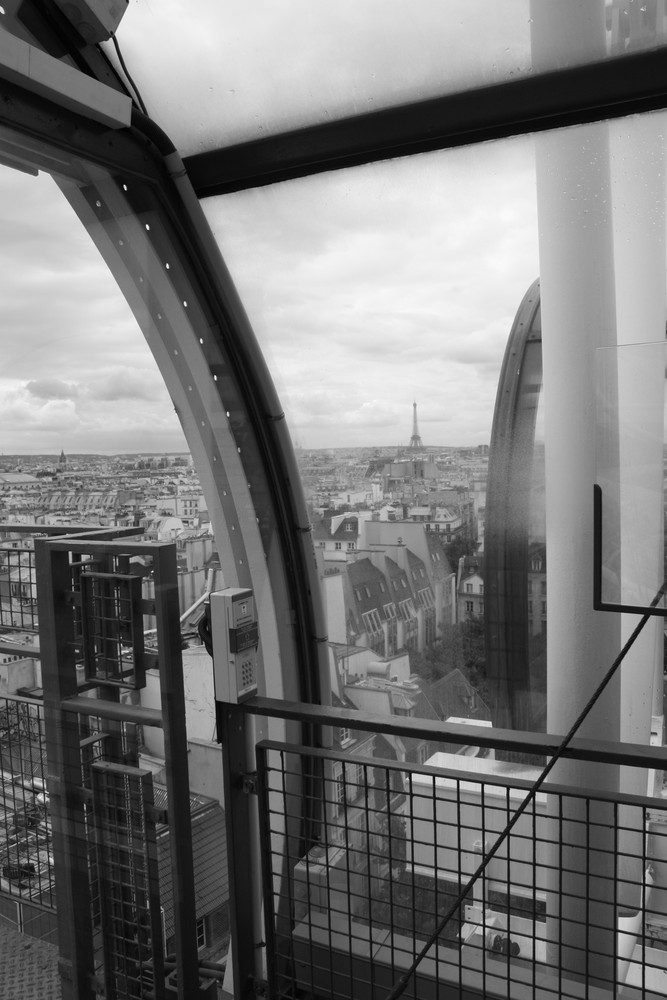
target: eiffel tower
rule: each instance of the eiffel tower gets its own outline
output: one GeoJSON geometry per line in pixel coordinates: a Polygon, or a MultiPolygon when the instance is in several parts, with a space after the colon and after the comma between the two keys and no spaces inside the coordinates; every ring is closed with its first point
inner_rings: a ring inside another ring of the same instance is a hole
{"type": "Polygon", "coordinates": [[[413,402],[413,428],[409,446],[413,450],[423,450],[423,444],[419,433],[417,417],[417,406],[416,402],[413,402]]]}

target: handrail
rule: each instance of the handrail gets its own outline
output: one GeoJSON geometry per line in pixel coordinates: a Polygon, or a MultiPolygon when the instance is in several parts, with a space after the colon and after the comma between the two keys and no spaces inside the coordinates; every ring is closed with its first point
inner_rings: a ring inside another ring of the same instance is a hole
{"type": "MultiPolygon", "coordinates": [[[[534,755],[553,756],[562,743],[563,737],[558,735],[498,729],[424,719],[380,715],[334,707],[282,701],[258,696],[243,703],[238,707],[250,714],[301,722],[319,726],[337,727],[396,736],[406,736],[434,742],[448,742],[534,755]]],[[[657,747],[631,743],[620,743],[582,738],[574,738],[562,753],[562,757],[599,763],[667,770],[667,747],[657,747]]]]}

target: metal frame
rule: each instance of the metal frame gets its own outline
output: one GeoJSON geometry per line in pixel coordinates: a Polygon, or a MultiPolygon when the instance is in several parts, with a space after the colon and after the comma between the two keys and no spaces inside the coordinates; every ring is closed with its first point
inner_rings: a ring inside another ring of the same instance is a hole
{"type": "MultiPolygon", "coordinates": [[[[481,774],[365,757],[359,763],[368,778],[379,771],[403,778],[403,787],[388,806],[386,819],[421,823],[416,867],[401,866],[400,833],[378,837],[378,807],[366,795],[337,806],[330,792],[327,800],[334,814],[322,842],[324,857],[290,855],[291,879],[278,889],[273,877],[281,859],[272,840],[276,827],[262,833],[263,864],[272,898],[265,906],[267,948],[295,954],[292,966],[269,965],[268,990],[274,999],[299,995],[297,991],[332,1000],[387,1000],[403,995],[414,998],[505,996],[532,998],[538,995],[601,996],[622,985],[617,964],[620,938],[614,918],[624,907],[629,889],[641,886],[648,864],[655,860],[649,840],[660,841],[656,854],[664,857],[667,828],[661,823],[648,839],[644,836],[660,807],[657,799],[551,784],[544,787],[549,805],[534,803],[498,857],[498,868],[476,884],[473,871],[494,844],[531,784],[524,778],[481,774]],[[558,916],[547,923],[542,905],[550,892],[575,899],[580,909],[576,940],[569,940],[558,916]],[[597,969],[585,962],[580,977],[560,961],[568,950],[581,956],[600,948],[599,934],[607,937],[610,949],[597,969]],[[493,936],[499,933],[508,945],[516,933],[522,935],[520,955],[492,947],[493,936]],[[420,865],[439,868],[437,884],[425,893],[420,865]],[[276,905],[287,901],[294,916],[292,924],[280,924],[276,905]],[[411,982],[402,979],[416,952],[424,957],[411,982]],[[493,922],[490,911],[507,914],[509,933],[493,922]],[[552,944],[554,953],[536,957],[535,941],[552,944]],[[562,867],[551,852],[553,836],[565,852],[562,867]],[[469,924],[460,909],[476,904],[478,911],[469,924]],[[577,829],[584,824],[589,832],[584,844],[576,844],[577,829]],[[479,821],[471,817],[473,788],[478,796],[479,821]],[[515,910],[520,896],[526,909],[515,910]],[[528,921],[520,930],[517,918],[528,921]],[[603,891],[610,897],[601,905],[603,891]]],[[[285,777],[312,756],[324,761],[346,757],[274,741],[262,741],[257,745],[258,787],[274,801],[269,821],[292,808],[284,789],[285,777]]],[[[664,922],[664,902],[647,906],[637,938],[647,964],[648,922],[664,922]]],[[[639,997],[639,990],[623,987],[623,995],[639,997]]]]}
{"type": "Polygon", "coordinates": [[[657,607],[658,602],[663,599],[667,588],[667,579],[663,582],[650,604],[646,605],[634,605],[621,603],[605,602],[602,598],[603,545],[602,541],[603,527],[603,500],[602,489],[596,482],[593,486],[593,506],[594,518],[593,522],[594,536],[593,573],[593,606],[595,610],[611,612],[622,612],[667,618],[667,607],[657,607]]]}
{"type": "Polygon", "coordinates": [[[44,698],[44,714],[49,774],[48,778],[60,936],[60,968],[64,1000],[92,1000],[95,994],[93,931],[90,916],[90,882],[87,850],[81,849],[89,840],[86,812],[86,798],[82,789],[82,761],[79,730],[80,712],[104,719],[110,736],[106,744],[113,759],[125,763],[121,735],[122,722],[161,725],[165,743],[166,780],[170,807],[168,816],[174,900],[178,995],[184,999],[197,995],[199,983],[188,768],[175,544],[167,543],[112,542],[66,537],[36,540],[36,555],[44,698]],[[89,556],[110,569],[113,556],[123,559],[149,553],[153,561],[155,599],[144,611],[155,615],[160,676],[161,710],[149,712],[120,702],[118,687],[105,688],[94,698],[94,686],[83,697],[77,681],[74,651],[74,625],[78,599],[72,583],[77,567],[71,563],[72,554],[89,556]]]}

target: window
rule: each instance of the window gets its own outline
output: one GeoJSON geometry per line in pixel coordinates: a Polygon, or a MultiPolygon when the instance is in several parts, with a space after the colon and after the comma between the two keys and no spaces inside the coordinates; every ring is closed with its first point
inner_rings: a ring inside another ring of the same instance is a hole
{"type": "Polygon", "coordinates": [[[424,589],[418,592],[418,600],[421,607],[428,609],[434,608],[434,599],[432,593],[429,589],[424,589]]]}
{"type": "Polygon", "coordinates": [[[332,792],[334,804],[338,807],[343,806],[345,799],[345,786],[343,778],[343,771],[342,764],[336,760],[332,767],[332,780],[333,788],[332,792]]]}
{"type": "Polygon", "coordinates": [[[341,550],[342,548],[342,543],[340,542],[335,542],[335,550],[341,550]]]}
{"type": "Polygon", "coordinates": [[[334,805],[340,810],[346,802],[355,803],[365,789],[365,768],[354,760],[344,762],[337,761],[332,764],[332,796],[334,805]]]}
{"type": "Polygon", "coordinates": [[[465,601],[465,610],[467,615],[471,616],[474,612],[474,601],[465,601]]]}
{"type": "Polygon", "coordinates": [[[386,638],[387,654],[390,656],[396,654],[398,642],[397,637],[398,632],[396,619],[387,622],[387,634],[386,638]]]}
{"type": "Polygon", "coordinates": [[[465,585],[465,592],[468,593],[473,593],[473,586],[470,582],[465,585]]]}
{"type": "Polygon", "coordinates": [[[403,620],[407,622],[411,622],[416,619],[417,615],[412,599],[408,599],[400,602],[399,609],[400,614],[403,620]]]}
{"type": "Polygon", "coordinates": [[[353,542],[348,542],[347,545],[347,550],[354,550],[355,548],[355,543],[353,542]]]}
{"type": "Polygon", "coordinates": [[[351,522],[346,522],[344,526],[344,530],[347,532],[351,532],[355,530],[355,525],[351,522]]]}
{"type": "Polygon", "coordinates": [[[206,947],[208,943],[207,934],[206,919],[203,917],[196,920],[196,930],[197,948],[200,950],[206,947]]]}
{"type": "Polygon", "coordinates": [[[375,608],[370,611],[362,614],[362,618],[367,632],[372,633],[377,633],[382,631],[381,621],[378,613],[375,608]]]}

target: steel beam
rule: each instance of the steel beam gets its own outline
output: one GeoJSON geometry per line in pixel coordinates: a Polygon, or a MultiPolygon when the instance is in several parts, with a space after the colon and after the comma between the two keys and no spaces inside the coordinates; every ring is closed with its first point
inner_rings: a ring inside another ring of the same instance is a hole
{"type": "Polygon", "coordinates": [[[318,173],[398,157],[661,109],[667,105],[667,53],[664,47],[654,51],[635,53],[588,65],[574,67],[405,104],[271,136],[186,157],[184,162],[198,197],[213,196],[318,173]]]}

